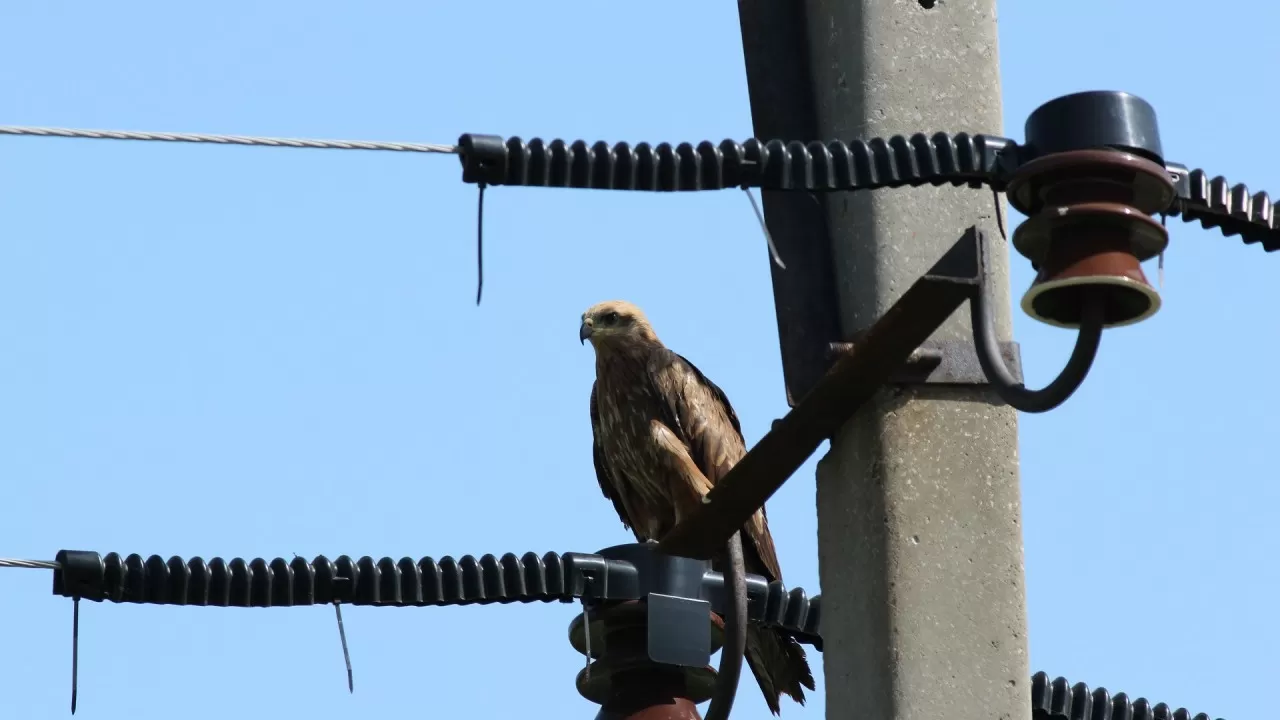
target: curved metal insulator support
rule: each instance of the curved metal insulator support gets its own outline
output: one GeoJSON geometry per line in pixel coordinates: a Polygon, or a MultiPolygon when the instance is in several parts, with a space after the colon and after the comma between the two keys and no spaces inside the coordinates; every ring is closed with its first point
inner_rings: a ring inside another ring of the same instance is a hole
{"type": "Polygon", "coordinates": [[[1212,177],[1202,169],[1189,170],[1183,166],[1171,163],[1166,166],[1174,180],[1178,196],[1167,214],[1188,222],[1197,221],[1206,229],[1217,228],[1227,237],[1240,235],[1245,243],[1260,243],[1266,252],[1280,251],[1280,222],[1274,205],[1267,192],[1250,193],[1244,184],[1231,185],[1223,176],[1212,177]]]}
{"type": "Polygon", "coordinates": [[[724,621],[724,640],[721,650],[721,659],[714,690],[704,720],[728,720],[738,686],[745,652],[748,605],[748,601],[741,533],[733,533],[727,544],[727,553],[729,561],[728,574],[725,579],[728,598],[722,617],[724,621]]]}
{"type": "Polygon", "coordinates": [[[921,134],[848,142],[810,142],[750,139],[741,143],[729,139],[721,142],[638,144],[553,140],[504,138],[490,135],[463,134],[458,143],[464,182],[503,185],[655,191],[689,191],[747,187],[775,190],[831,191],[948,184],[978,187],[996,182],[1005,151],[1017,148],[1013,141],[999,136],[937,133],[930,135],[921,134]]]}
{"type": "MultiPolygon", "coordinates": [[[[361,557],[315,558],[233,560],[130,555],[62,550],[55,556],[59,566],[53,577],[53,594],[65,597],[122,603],[232,607],[284,607],[334,603],[371,606],[445,606],[595,600],[633,600],[642,597],[643,583],[635,564],[584,553],[515,554],[411,559],[361,557]]],[[[821,649],[819,596],[809,599],[802,587],[789,590],[779,582],[768,582],[759,575],[745,575],[744,582],[748,599],[747,619],[758,624],[782,628],[802,642],[821,649]]],[[[724,576],[709,570],[703,576],[700,593],[723,616],[731,594],[726,593],[724,576]]]]}
{"type": "Polygon", "coordinates": [[[1113,696],[1103,687],[1092,690],[1083,682],[1072,685],[1062,676],[1052,680],[1045,672],[1038,672],[1032,676],[1032,720],[1209,720],[1210,716],[1204,713],[1192,714],[1184,708],[1173,710],[1165,703],[1150,703],[1145,697],[1131,701],[1125,693],[1118,693],[1113,696]]]}
{"type": "Polygon", "coordinates": [[[989,288],[986,276],[987,237],[979,234],[977,245],[981,281],[973,290],[969,299],[971,324],[976,356],[984,375],[999,397],[1016,410],[1029,413],[1039,413],[1051,410],[1062,404],[1080,387],[1088,373],[1096,356],[1105,323],[1104,296],[1091,293],[1083,293],[1080,323],[1075,347],[1065,367],[1049,385],[1039,390],[1029,390],[1013,376],[1004,362],[994,328],[994,317],[989,304],[989,288]]]}
{"type": "Polygon", "coordinates": [[[970,300],[971,317],[977,359],[989,383],[1003,401],[1018,411],[1029,413],[1043,413],[1060,406],[1081,386],[1095,359],[1103,329],[1104,315],[1103,300],[1098,297],[1085,297],[1082,322],[1073,351],[1064,368],[1050,384],[1039,390],[1030,390],[1016,380],[1005,364],[996,340],[990,311],[986,306],[983,293],[980,289],[970,300]]]}

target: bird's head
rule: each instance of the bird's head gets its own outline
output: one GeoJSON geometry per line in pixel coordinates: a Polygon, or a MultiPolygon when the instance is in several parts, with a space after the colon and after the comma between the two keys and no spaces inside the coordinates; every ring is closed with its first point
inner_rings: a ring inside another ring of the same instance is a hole
{"type": "Polygon", "coordinates": [[[634,344],[654,344],[658,342],[657,336],[645,315],[638,307],[626,301],[616,300],[598,303],[587,309],[582,315],[579,335],[581,343],[590,340],[596,349],[634,344]]]}

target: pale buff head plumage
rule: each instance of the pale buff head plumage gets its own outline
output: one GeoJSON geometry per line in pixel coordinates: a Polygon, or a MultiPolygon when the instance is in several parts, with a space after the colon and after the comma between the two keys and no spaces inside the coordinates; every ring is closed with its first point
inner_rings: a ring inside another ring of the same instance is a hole
{"type": "Polygon", "coordinates": [[[597,351],[623,347],[660,344],[658,338],[647,318],[641,309],[632,303],[621,300],[613,300],[594,304],[582,314],[579,334],[581,343],[590,340],[597,351]]]}

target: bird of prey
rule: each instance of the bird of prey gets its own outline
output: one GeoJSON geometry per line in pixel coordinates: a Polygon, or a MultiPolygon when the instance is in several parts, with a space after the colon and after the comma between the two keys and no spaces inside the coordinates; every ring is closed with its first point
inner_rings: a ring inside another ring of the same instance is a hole
{"type": "MultiPolygon", "coordinates": [[[[659,541],[698,505],[705,494],[747,453],[738,418],[725,393],[687,359],[663,346],[641,309],[626,301],[608,301],[592,306],[581,317],[580,342],[591,341],[596,354],[596,376],[590,398],[594,466],[601,491],[611,500],[623,523],[640,542],[659,541]]],[[[784,693],[804,705],[803,687],[813,691],[815,684],[803,648],[787,632],[748,625],[745,658],[773,714],[780,714],[779,697],[784,693]]],[[[773,581],[783,579],[763,506],[745,525],[742,532],[745,570],[773,581]]],[[[723,571],[726,558],[724,553],[712,565],[723,571]]]]}

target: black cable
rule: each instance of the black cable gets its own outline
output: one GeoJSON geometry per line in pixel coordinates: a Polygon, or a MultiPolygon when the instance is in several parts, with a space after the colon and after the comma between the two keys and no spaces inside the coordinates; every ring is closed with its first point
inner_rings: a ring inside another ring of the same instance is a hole
{"type": "Polygon", "coordinates": [[[732,534],[727,544],[729,562],[725,576],[727,600],[724,615],[724,640],[721,650],[721,659],[715,689],[704,720],[728,720],[739,682],[745,649],[748,603],[741,532],[732,534]]]}
{"type": "Polygon", "coordinates": [[[987,304],[987,286],[984,282],[970,299],[971,320],[977,357],[980,365],[990,384],[1005,402],[1019,411],[1030,413],[1041,413],[1054,409],[1064,402],[1079,388],[1091,367],[1099,345],[1104,323],[1104,302],[1100,295],[1088,292],[1083,295],[1082,319],[1076,344],[1064,369],[1049,385],[1039,390],[1029,390],[1014,378],[1003,361],[995,335],[993,319],[987,304]]]}

